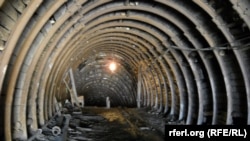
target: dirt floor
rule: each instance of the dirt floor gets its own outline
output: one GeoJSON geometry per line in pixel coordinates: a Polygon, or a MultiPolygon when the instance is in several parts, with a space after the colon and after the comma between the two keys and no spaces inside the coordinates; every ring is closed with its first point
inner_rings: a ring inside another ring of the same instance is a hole
{"type": "MultiPolygon", "coordinates": [[[[85,138],[90,140],[101,141],[164,141],[164,121],[156,115],[149,113],[144,109],[122,108],[112,108],[108,109],[106,108],[90,107],[86,107],[82,109],[82,115],[78,117],[81,117],[81,122],[85,122],[85,125],[83,125],[83,128],[88,128],[92,130],[85,131],[85,138]],[[84,119],[85,116],[85,121],[84,119]]],[[[71,119],[77,119],[76,115],[71,119]]]]}
{"type": "Polygon", "coordinates": [[[125,108],[117,107],[119,108],[91,107],[86,107],[82,108],[74,109],[74,107],[69,107],[62,112],[54,117],[45,125],[40,129],[35,132],[30,132],[30,137],[28,141],[164,141],[164,129],[165,125],[164,118],[160,115],[142,108],[141,109],[133,108],[125,108]]]}

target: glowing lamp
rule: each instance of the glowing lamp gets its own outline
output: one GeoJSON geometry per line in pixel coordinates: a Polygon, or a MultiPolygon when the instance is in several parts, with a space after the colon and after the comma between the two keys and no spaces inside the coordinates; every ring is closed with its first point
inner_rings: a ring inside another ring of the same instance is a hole
{"type": "Polygon", "coordinates": [[[109,64],[109,67],[110,71],[114,72],[115,71],[117,66],[116,67],[116,63],[112,62],[109,64]]]}

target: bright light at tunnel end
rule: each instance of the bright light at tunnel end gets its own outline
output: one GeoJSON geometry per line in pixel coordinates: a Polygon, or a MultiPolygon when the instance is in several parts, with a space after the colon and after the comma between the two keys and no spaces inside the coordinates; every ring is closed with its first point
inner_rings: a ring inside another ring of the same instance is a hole
{"type": "Polygon", "coordinates": [[[109,65],[109,69],[112,73],[113,72],[117,69],[117,64],[115,62],[111,62],[109,65]]]}

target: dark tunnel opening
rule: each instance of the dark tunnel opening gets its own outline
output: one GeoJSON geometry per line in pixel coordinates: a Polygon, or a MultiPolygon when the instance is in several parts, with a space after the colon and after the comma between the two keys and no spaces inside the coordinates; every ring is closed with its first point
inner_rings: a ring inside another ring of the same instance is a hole
{"type": "MultiPolygon", "coordinates": [[[[131,119],[139,119],[137,125],[142,124],[137,128],[146,133],[149,129],[144,127],[147,118],[155,124],[167,123],[190,125],[248,125],[250,121],[250,52],[249,47],[250,23],[249,0],[194,0],[190,1],[184,0],[46,0],[0,0],[0,101],[2,113],[0,117],[0,135],[5,140],[27,140],[42,135],[44,131],[51,132],[55,137],[60,133],[69,132],[64,125],[72,125],[71,121],[79,124],[72,126],[75,128],[82,125],[98,123],[103,124],[103,118],[111,120],[113,113],[118,121],[125,122],[136,128],[131,119]],[[49,127],[54,118],[63,128],[56,127],[46,130],[42,127],[49,127]],[[78,110],[70,112],[72,117],[66,114],[58,117],[58,113],[62,114],[67,108],[78,110]],[[79,111],[84,118],[77,115],[79,111]],[[98,113],[101,117],[93,115],[98,113]]],[[[67,138],[67,134],[63,134],[62,139],[67,138]]],[[[85,128],[79,132],[87,132],[85,128]]],[[[131,133],[134,128],[128,129],[131,133]]],[[[112,128],[106,130],[117,130],[112,128]]]]}
{"type": "Polygon", "coordinates": [[[134,72],[132,72],[130,67],[128,63],[126,63],[122,56],[116,56],[117,53],[113,51],[112,54],[107,54],[104,52],[97,53],[95,52],[92,57],[88,58],[88,60],[78,66],[78,70],[75,71],[75,77],[76,87],[78,95],[84,96],[84,102],[86,106],[99,106],[106,107],[106,99],[109,98],[112,107],[122,106],[129,107],[136,107],[136,80],[134,72]]]}

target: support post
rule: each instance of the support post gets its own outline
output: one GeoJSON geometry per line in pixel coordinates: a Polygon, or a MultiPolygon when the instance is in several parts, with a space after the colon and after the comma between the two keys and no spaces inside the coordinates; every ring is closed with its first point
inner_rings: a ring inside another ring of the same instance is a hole
{"type": "Polygon", "coordinates": [[[72,87],[72,92],[70,93],[71,95],[71,101],[73,105],[77,104],[75,105],[79,107],[80,106],[77,98],[77,93],[75,83],[73,72],[71,67],[69,70],[71,83],[72,87]]]}
{"type": "Polygon", "coordinates": [[[141,106],[141,80],[142,82],[141,78],[142,80],[141,76],[142,78],[141,74],[142,76],[141,72],[141,68],[139,64],[138,73],[138,77],[137,90],[137,108],[140,108],[141,106]]]}
{"type": "Polygon", "coordinates": [[[110,108],[110,101],[109,97],[106,97],[106,108],[110,108]]]}

